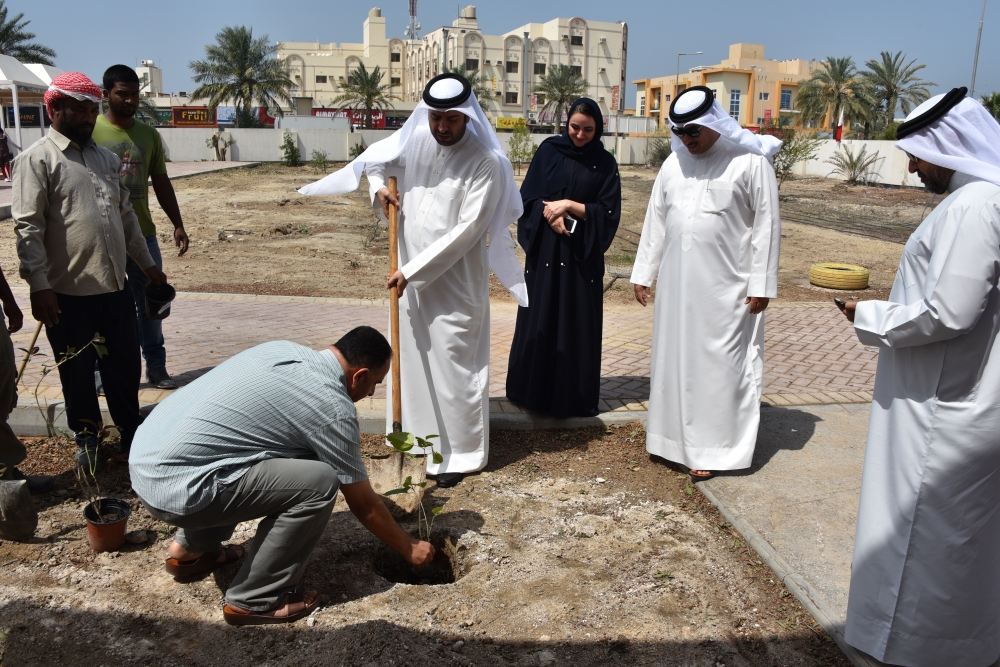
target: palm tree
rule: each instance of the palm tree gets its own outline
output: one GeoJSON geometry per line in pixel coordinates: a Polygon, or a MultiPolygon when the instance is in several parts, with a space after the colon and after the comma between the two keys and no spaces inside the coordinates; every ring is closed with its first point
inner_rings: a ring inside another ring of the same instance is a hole
{"type": "Polygon", "coordinates": [[[981,102],[990,114],[1000,122],[1000,92],[993,92],[992,94],[981,96],[981,102]]]}
{"type": "Polygon", "coordinates": [[[485,75],[481,74],[480,69],[467,70],[462,66],[457,66],[452,68],[445,68],[444,72],[456,74],[461,76],[467,79],[471,85],[472,91],[484,113],[489,113],[489,103],[494,99],[496,94],[492,84],[492,79],[488,79],[485,75]]]}
{"type": "Polygon", "coordinates": [[[836,123],[843,108],[846,123],[863,122],[872,115],[865,101],[865,82],[859,74],[851,57],[838,58],[829,56],[813,73],[811,78],[800,86],[796,98],[797,106],[806,118],[812,120],[822,119],[829,111],[832,122],[836,123]]]}
{"type": "Polygon", "coordinates": [[[557,65],[550,68],[547,74],[542,75],[540,83],[534,88],[534,92],[543,94],[545,98],[544,111],[553,111],[555,115],[555,130],[557,134],[561,133],[561,121],[564,110],[577,99],[587,92],[588,84],[581,76],[566,65],[557,65]]]}
{"type": "Polygon", "coordinates": [[[865,64],[868,70],[861,75],[873,88],[884,109],[888,122],[893,122],[897,107],[901,105],[904,114],[909,114],[912,109],[930,97],[929,87],[937,84],[922,80],[915,73],[924,68],[923,64],[915,65],[916,59],[904,64],[906,55],[901,51],[894,54],[884,51],[880,54],[881,60],[868,60],[865,64]]]}
{"type": "Polygon", "coordinates": [[[24,13],[19,13],[8,21],[8,10],[5,5],[5,0],[0,0],[0,54],[7,55],[25,63],[35,63],[54,66],[55,50],[29,41],[35,38],[35,34],[24,30],[31,21],[23,21],[24,13]]]}
{"type": "Polygon", "coordinates": [[[270,44],[267,35],[254,39],[251,28],[238,26],[223,28],[216,36],[216,43],[205,46],[206,59],[188,63],[194,74],[193,80],[200,85],[192,94],[192,98],[208,98],[210,110],[231,100],[235,108],[235,123],[238,128],[260,124],[253,112],[254,102],[267,107],[279,116],[284,116],[279,102],[291,103],[289,91],[294,84],[291,79],[288,67],[284,59],[276,57],[276,46],[270,44]]]}
{"type": "Polygon", "coordinates": [[[373,109],[385,110],[394,108],[389,100],[398,98],[386,92],[392,87],[388,84],[383,84],[384,74],[377,65],[370,73],[363,63],[359,63],[357,68],[349,74],[347,82],[339,84],[342,94],[332,100],[334,104],[342,105],[349,109],[364,109],[366,113],[366,128],[372,128],[372,113],[373,109]]]}

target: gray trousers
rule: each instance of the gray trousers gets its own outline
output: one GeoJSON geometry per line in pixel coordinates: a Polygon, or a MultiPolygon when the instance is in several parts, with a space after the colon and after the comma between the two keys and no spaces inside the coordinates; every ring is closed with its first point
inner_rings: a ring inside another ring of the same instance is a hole
{"type": "Polygon", "coordinates": [[[26,450],[24,446],[7,423],[7,419],[17,403],[16,371],[16,363],[13,346],[1,313],[0,316],[0,416],[3,420],[0,424],[0,479],[11,479],[15,466],[26,458],[26,450]]]}
{"type": "Polygon", "coordinates": [[[186,550],[204,552],[218,551],[224,541],[231,537],[238,523],[262,517],[244,563],[226,593],[226,601],[234,606],[255,611],[268,611],[276,608],[284,595],[295,591],[311,555],[330,519],[339,487],[339,479],[334,469],[326,463],[312,460],[272,459],[254,465],[238,480],[221,488],[208,506],[190,515],[177,515],[146,506],[152,515],[166,523],[180,527],[174,538],[186,550]]]}

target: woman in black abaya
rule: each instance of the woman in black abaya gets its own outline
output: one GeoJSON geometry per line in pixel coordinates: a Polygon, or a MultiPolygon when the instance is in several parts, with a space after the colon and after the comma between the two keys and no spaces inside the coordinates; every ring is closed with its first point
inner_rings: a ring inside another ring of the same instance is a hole
{"type": "Polygon", "coordinates": [[[616,160],[602,145],[603,115],[595,102],[583,97],[571,106],[565,133],[543,141],[534,157],[520,189],[525,212],[518,222],[518,241],[526,253],[525,277],[529,296],[529,307],[519,308],[509,362],[506,388],[508,399],[524,408],[544,412],[559,418],[597,415],[599,402],[602,346],[604,256],[614,237],[620,220],[621,190],[616,160]]]}

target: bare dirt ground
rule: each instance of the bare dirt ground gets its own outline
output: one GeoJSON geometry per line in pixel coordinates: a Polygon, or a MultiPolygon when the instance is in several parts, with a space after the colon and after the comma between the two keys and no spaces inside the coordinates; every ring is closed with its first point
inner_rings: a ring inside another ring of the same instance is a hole
{"type": "MultiPolygon", "coordinates": [[[[53,441],[30,442],[25,472],[58,474],[58,490],[41,498],[40,527],[32,543],[0,542],[0,665],[214,665],[240,663],[271,665],[607,665],[618,664],[708,667],[811,665],[850,665],[833,643],[709,503],[679,474],[646,458],[643,429],[638,424],[586,430],[494,433],[490,467],[451,490],[428,487],[427,505],[445,503],[434,532],[455,542],[457,583],[435,586],[393,584],[378,573],[386,551],[340,503],[302,582],[330,596],[330,603],[307,622],[256,629],[232,629],[222,622],[220,601],[236,566],[202,579],[178,583],[161,569],[172,530],[147,514],[130,491],[126,466],[121,461],[98,475],[106,495],[128,499],[133,508],[128,529],[148,531],[149,540],[112,554],[94,555],[88,548],[80,495],[74,490],[69,447],[53,441]]],[[[244,523],[233,541],[247,543],[252,530],[244,523]]],[[[366,452],[379,447],[379,438],[366,436],[366,452]]]]}
{"type": "MultiPolygon", "coordinates": [[[[267,165],[256,168],[225,171],[179,180],[174,183],[192,245],[188,253],[179,259],[172,249],[171,225],[156,205],[152,207],[165,257],[165,271],[178,290],[193,291],[368,298],[383,298],[388,263],[385,226],[376,231],[375,218],[368,203],[366,183],[356,192],[338,196],[304,197],[295,190],[322,176],[305,167],[295,168],[267,165]]],[[[783,234],[778,298],[794,301],[826,300],[835,293],[808,285],[808,265],[824,260],[860,264],[872,270],[870,289],[857,294],[863,298],[885,298],[891,285],[905,237],[893,232],[887,236],[878,221],[892,219],[907,229],[914,226],[930,196],[920,190],[845,186],[823,178],[786,182],[782,189],[783,234]],[[843,228],[866,234],[844,233],[843,228]]],[[[606,257],[610,266],[629,268],[632,264],[656,170],[648,168],[622,167],[623,211],[620,234],[606,257]]],[[[0,237],[0,262],[10,276],[17,265],[14,234],[9,231],[0,237]]],[[[632,303],[632,290],[627,277],[618,279],[606,296],[609,302],[632,303]]],[[[490,295],[497,300],[509,300],[507,293],[494,279],[490,295]]]]}

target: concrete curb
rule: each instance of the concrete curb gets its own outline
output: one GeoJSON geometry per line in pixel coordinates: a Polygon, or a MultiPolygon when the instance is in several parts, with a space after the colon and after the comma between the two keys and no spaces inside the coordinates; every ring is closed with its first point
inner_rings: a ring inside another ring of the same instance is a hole
{"type": "MultiPolygon", "coordinates": [[[[521,430],[570,429],[628,423],[639,421],[646,425],[647,412],[631,411],[627,412],[609,412],[588,418],[556,419],[538,415],[524,414],[490,413],[490,428],[496,430],[521,430]]],[[[44,437],[50,434],[47,424],[34,401],[29,401],[22,398],[22,402],[12,412],[7,422],[18,437],[44,437]]],[[[372,434],[386,433],[385,410],[362,409],[357,411],[361,433],[372,434]]],[[[68,429],[63,401],[58,400],[43,401],[43,408],[57,429],[68,429]]],[[[101,398],[102,418],[105,424],[113,423],[105,402],[101,398]]],[[[147,413],[155,407],[156,403],[139,403],[143,412],[147,413]]]]}
{"type": "Polygon", "coordinates": [[[846,643],[844,636],[844,624],[835,613],[801,575],[795,572],[759,533],[746,521],[739,517],[736,511],[712,492],[709,481],[695,483],[697,488],[710,501],[774,572],[785,586],[799,601],[836,643],[851,662],[858,667],[887,667],[883,664],[846,643]]]}

